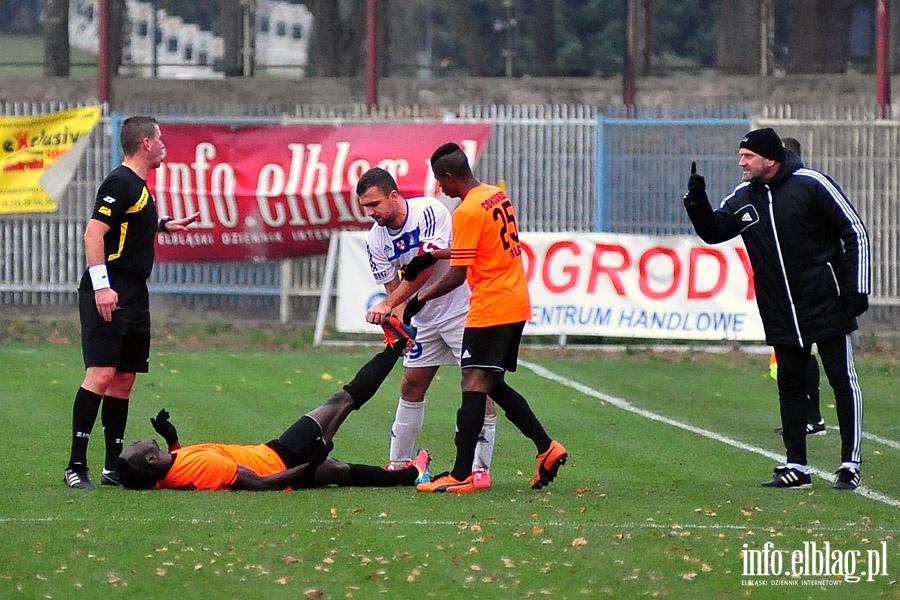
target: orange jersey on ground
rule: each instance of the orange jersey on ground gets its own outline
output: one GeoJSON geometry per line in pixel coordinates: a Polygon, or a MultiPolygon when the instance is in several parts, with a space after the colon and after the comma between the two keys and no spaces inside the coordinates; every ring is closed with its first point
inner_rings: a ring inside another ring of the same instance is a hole
{"type": "Polygon", "coordinates": [[[286,465],[278,454],[267,444],[249,445],[202,443],[182,447],[171,452],[175,455],[174,463],[166,476],[156,484],[156,489],[174,489],[219,490],[228,488],[235,483],[239,465],[252,470],[262,477],[286,470],[286,465]]]}
{"type": "Polygon", "coordinates": [[[512,203],[505,193],[498,187],[483,183],[469,191],[452,215],[451,266],[467,266],[467,280],[471,289],[470,306],[466,323],[466,327],[485,327],[526,321],[531,318],[530,298],[522,262],[518,228],[512,203]]]}

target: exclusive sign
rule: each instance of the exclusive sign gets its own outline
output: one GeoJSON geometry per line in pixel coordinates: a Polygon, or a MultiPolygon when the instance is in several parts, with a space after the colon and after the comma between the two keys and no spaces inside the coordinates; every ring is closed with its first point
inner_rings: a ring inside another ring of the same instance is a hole
{"type": "Polygon", "coordinates": [[[90,134],[101,116],[101,107],[92,106],[43,115],[0,118],[0,214],[55,212],[58,208],[57,204],[74,173],[76,165],[86,149],[90,134]]]}
{"type": "Polygon", "coordinates": [[[325,253],[331,235],[338,230],[370,228],[372,222],[359,207],[355,194],[356,181],[369,169],[378,165],[392,173],[404,198],[434,194],[436,186],[428,161],[435,148],[447,142],[456,142],[463,148],[473,165],[490,137],[490,124],[454,124],[432,123],[325,126],[265,126],[238,127],[162,124],[160,129],[168,152],[164,161],[148,178],[148,184],[156,199],[159,213],[177,218],[200,212],[200,220],[185,232],[158,235],[156,258],[158,262],[257,260],[325,253]]]}

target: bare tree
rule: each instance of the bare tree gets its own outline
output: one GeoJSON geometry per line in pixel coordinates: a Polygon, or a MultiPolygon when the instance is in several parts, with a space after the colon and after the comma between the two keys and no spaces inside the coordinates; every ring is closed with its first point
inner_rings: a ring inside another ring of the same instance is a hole
{"type": "Polygon", "coordinates": [[[44,0],[44,64],[43,73],[45,77],[68,77],[70,73],[70,51],[68,30],[69,14],[69,0],[44,0]]]}
{"type": "Polygon", "coordinates": [[[450,2],[446,2],[443,7],[447,14],[448,20],[456,34],[459,43],[459,47],[463,49],[463,59],[470,75],[475,76],[487,76],[492,74],[479,30],[478,24],[474,17],[471,0],[458,0],[450,2]]]}
{"type": "Polygon", "coordinates": [[[718,65],[723,72],[738,74],[758,74],[760,69],[761,35],[761,11],[759,2],[747,2],[743,0],[721,0],[718,28],[718,65]]]}
{"type": "Polygon", "coordinates": [[[843,73],[846,69],[849,56],[849,30],[854,0],[794,0],[792,7],[793,11],[788,46],[787,72],[792,73],[843,73]]]}
{"type": "Polygon", "coordinates": [[[255,42],[254,27],[256,7],[256,0],[223,0],[220,25],[224,44],[224,75],[229,76],[236,76],[253,75],[255,64],[255,42]]]}
{"type": "Polygon", "coordinates": [[[426,16],[423,3],[406,0],[379,0],[378,7],[379,52],[381,53],[380,72],[383,76],[402,75],[409,76],[416,73],[421,52],[426,44],[425,38],[428,25],[425,21],[426,16]]]}
{"type": "Polygon", "coordinates": [[[556,22],[555,5],[555,0],[533,0],[534,16],[534,22],[530,25],[532,26],[535,49],[536,66],[537,76],[551,76],[557,74],[556,55],[556,41],[555,26],[556,22]]]}
{"type": "Polygon", "coordinates": [[[315,76],[356,76],[362,73],[365,63],[366,17],[366,0],[311,0],[305,4],[314,17],[311,62],[315,76]]]}

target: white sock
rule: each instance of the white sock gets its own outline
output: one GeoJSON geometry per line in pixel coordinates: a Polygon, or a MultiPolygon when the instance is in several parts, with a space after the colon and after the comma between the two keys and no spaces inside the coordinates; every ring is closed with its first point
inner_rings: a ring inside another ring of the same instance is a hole
{"type": "Polygon", "coordinates": [[[497,420],[497,413],[490,415],[485,415],[484,424],[478,438],[475,455],[473,462],[473,471],[478,470],[483,470],[489,472],[494,448],[497,420]]]}
{"type": "Polygon", "coordinates": [[[841,466],[841,468],[849,469],[858,472],[860,471],[859,464],[860,463],[848,462],[843,462],[841,466]]]}
{"type": "Polygon", "coordinates": [[[391,429],[390,462],[396,466],[403,466],[412,459],[416,441],[423,428],[425,407],[425,402],[409,402],[401,398],[398,403],[395,419],[391,429]]]}
{"type": "Polygon", "coordinates": [[[797,463],[786,463],[786,467],[790,469],[794,469],[802,473],[808,474],[809,470],[808,465],[801,465],[797,463]]]}

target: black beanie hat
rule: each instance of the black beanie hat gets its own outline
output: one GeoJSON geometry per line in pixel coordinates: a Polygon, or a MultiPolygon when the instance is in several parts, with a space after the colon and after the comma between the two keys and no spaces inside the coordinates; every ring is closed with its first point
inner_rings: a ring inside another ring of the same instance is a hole
{"type": "Polygon", "coordinates": [[[771,128],[764,128],[748,132],[741,140],[740,147],[751,151],[765,158],[779,162],[783,162],[783,146],[781,140],[775,131],[771,128]]]}

